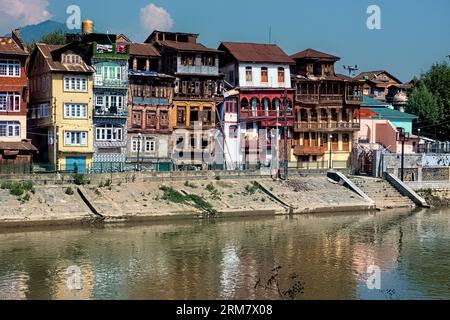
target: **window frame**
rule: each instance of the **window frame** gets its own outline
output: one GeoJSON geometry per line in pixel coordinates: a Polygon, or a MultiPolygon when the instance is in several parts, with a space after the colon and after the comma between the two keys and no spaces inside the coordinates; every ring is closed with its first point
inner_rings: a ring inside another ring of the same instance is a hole
{"type": "Polygon", "coordinates": [[[88,106],[87,104],[77,103],[64,103],[64,118],[67,119],[88,119],[88,106]]]}
{"type": "Polygon", "coordinates": [[[3,129],[0,129],[0,137],[12,138],[21,136],[21,125],[20,121],[0,121],[0,128],[4,127],[4,131],[1,130],[3,129]],[[4,134],[1,133],[5,132],[4,133],[4,134]]]}
{"type": "Polygon", "coordinates": [[[64,85],[63,83],[64,92],[80,92],[87,93],[88,91],[88,77],[86,76],[76,76],[70,75],[72,76],[65,76],[63,79],[64,85]]]}
{"type": "Polygon", "coordinates": [[[0,59],[0,77],[7,77],[20,78],[22,75],[22,64],[20,60],[14,59],[0,59]],[[1,70],[4,70],[4,74],[2,74],[1,70]]]}

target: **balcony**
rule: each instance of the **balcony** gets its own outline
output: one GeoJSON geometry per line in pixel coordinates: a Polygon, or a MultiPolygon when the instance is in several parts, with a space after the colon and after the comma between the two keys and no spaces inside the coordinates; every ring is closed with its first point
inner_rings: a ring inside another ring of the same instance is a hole
{"type": "Polygon", "coordinates": [[[305,103],[317,103],[320,101],[319,96],[319,94],[301,94],[297,93],[296,96],[296,100],[305,103]]]}
{"type": "Polygon", "coordinates": [[[219,68],[216,66],[193,65],[187,65],[179,64],[177,67],[177,73],[182,74],[194,74],[205,75],[218,76],[219,74],[219,68]]]}
{"type": "MultiPolygon", "coordinates": [[[[285,116],[285,112],[281,110],[250,110],[246,109],[242,110],[241,108],[240,112],[240,116],[241,120],[254,120],[258,121],[271,120],[275,120],[277,119],[281,121],[283,120],[285,116]]],[[[292,111],[287,111],[286,116],[291,121],[294,116],[292,111]]]]}
{"type": "Polygon", "coordinates": [[[296,122],[294,125],[294,131],[298,132],[319,131],[356,131],[360,130],[360,123],[344,122],[296,122]]]}
{"type": "Polygon", "coordinates": [[[298,145],[294,147],[294,154],[298,156],[309,155],[323,155],[327,152],[327,148],[326,147],[316,146],[298,145]]]}
{"type": "Polygon", "coordinates": [[[99,117],[118,118],[126,118],[128,117],[128,113],[126,107],[122,110],[118,110],[117,107],[113,107],[105,108],[102,106],[95,106],[94,113],[94,117],[99,117]]]}
{"type": "Polygon", "coordinates": [[[108,88],[119,89],[128,89],[128,78],[127,80],[117,79],[106,79],[100,76],[95,76],[94,79],[94,87],[108,88]]]}
{"type": "Polygon", "coordinates": [[[349,104],[361,104],[363,101],[363,96],[361,95],[347,95],[346,98],[346,103],[349,104]]]}

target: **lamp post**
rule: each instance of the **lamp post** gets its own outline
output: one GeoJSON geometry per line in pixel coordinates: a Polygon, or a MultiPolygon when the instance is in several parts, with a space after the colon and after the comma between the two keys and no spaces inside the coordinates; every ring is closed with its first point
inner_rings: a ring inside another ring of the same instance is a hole
{"type": "Polygon", "coordinates": [[[397,128],[398,132],[397,139],[397,141],[401,141],[402,145],[401,156],[401,180],[403,183],[404,179],[404,148],[405,140],[406,142],[409,138],[409,134],[406,133],[404,129],[405,128],[397,128]]]}
{"type": "Polygon", "coordinates": [[[420,152],[420,148],[421,138],[420,137],[421,131],[420,127],[418,130],[418,141],[419,139],[417,151],[420,152]]]}
{"type": "Polygon", "coordinates": [[[333,134],[330,134],[329,138],[330,140],[329,156],[329,169],[332,169],[332,144],[333,134]]]}

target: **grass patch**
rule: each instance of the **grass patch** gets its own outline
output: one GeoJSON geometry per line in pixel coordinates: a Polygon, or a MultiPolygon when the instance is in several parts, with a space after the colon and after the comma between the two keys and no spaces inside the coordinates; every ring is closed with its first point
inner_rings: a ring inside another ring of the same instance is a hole
{"type": "Polygon", "coordinates": [[[248,196],[249,195],[254,195],[257,191],[259,188],[258,184],[256,182],[252,182],[252,184],[246,186],[245,188],[244,195],[248,196]]]}
{"type": "Polygon", "coordinates": [[[34,194],[35,192],[34,188],[33,183],[32,181],[24,181],[22,182],[4,182],[0,185],[2,189],[6,189],[10,191],[10,194],[15,196],[20,197],[25,193],[26,193],[30,192],[34,194]]]}
{"type": "Polygon", "coordinates": [[[208,215],[215,215],[217,212],[210,203],[205,200],[199,196],[191,194],[185,195],[172,188],[172,187],[163,186],[159,189],[164,192],[162,199],[173,203],[184,204],[192,206],[202,211],[208,215]]]}
{"type": "Polygon", "coordinates": [[[85,175],[80,173],[77,173],[73,175],[73,183],[76,185],[84,185],[86,184],[86,180],[85,175]]]}
{"type": "Polygon", "coordinates": [[[66,192],[64,193],[68,195],[72,195],[74,194],[74,190],[70,187],[67,187],[64,192],[66,192]]]}
{"type": "Polygon", "coordinates": [[[217,200],[221,200],[220,193],[213,184],[214,183],[211,183],[207,185],[205,189],[211,193],[211,195],[212,199],[217,200]]]}

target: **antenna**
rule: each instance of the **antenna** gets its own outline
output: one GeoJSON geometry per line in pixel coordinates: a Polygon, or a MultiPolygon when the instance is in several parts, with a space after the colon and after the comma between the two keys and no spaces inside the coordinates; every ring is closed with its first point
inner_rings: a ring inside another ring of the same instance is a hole
{"type": "Polygon", "coordinates": [[[349,72],[349,76],[355,75],[355,72],[359,70],[358,66],[357,65],[353,66],[348,66],[344,65],[343,68],[349,72]]]}

